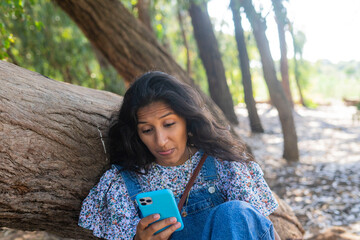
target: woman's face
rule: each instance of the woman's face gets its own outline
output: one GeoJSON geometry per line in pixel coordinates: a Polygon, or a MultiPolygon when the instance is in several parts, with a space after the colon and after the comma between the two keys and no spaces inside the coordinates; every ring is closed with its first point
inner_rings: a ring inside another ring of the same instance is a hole
{"type": "Polygon", "coordinates": [[[188,159],[189,155],[186,147],[187,139],[187,135],[186,120],[182,117],[178,115],[165,103],[161,101],[155,102],[139,109],[137,113],[138,122],[137,129],[139,137],[156,159],[156,163],[165,166],[175,166],[183,164],[188,159]]]}

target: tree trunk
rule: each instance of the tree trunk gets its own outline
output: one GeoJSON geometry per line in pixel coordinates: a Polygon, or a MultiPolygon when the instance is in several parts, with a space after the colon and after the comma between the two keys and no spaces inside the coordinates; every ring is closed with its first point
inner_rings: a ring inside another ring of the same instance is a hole
{"type": "Polygon", "coordinates": [[[272,0],[272,1],[274,8],[275,15],[278,28],[279,41],[281,53],[280,66],[280,70],[282,78],[282,85],[285,92],[287,98],[292,107],[293,107],[293,101],[291,92],[290,88],[289,79],[288,62],[287,55],[287,48],[285,36],[285,27],[287,19],[286,14],[286,10],[282,3],[282,0],[272,0]]]}
{"type": "Polygon", "coordinates": [[[256,105],[253,95],[251,76],[249,63],[249,59],[246,46],[243,27],[242,27],[240,11],[240,2],[237,0],[232,0],[230,3],[231,10],[232,10],[234,26],[235,26],[235,35],[239,54],[239,58],[240,66],[242,74],[242,81],[244,89],[244,95],[246,106],[248,112],[251,131],[255,133],[263,133],[264,131],[259,117],[257,112],[256,105]]]}
{"type": "Polygon", "coordinates": [[[279,205],[279,206],[269,217],[273,224],[281,239],[284,240],[290,240],[303,239],[303,236],[305,232],[301,224],[292,210],[290,206],[286,204],[284,200],[280,199],[277,195],[278,194],[273,193],[279,205]]]}
{"type": "Polygon", "coordinates": [[[158,43],[154,35],[137,19],[117,0],[94,0],[90,1],[84,0],[55,0],[56,3],[71,17],[84,33],[89,40],[96,48],[100,50],[103,54],[125,80],[130,83],[137,77],[147,71],[156,69],[177,76],[177,78],[185,82],[190,83],[189,78],[185,71],[176,63],[169,53],[164,50],[158,43]]]}
{"type": "MultiPolygon", "coordinates": [[[[297,50],[299,49],[299,46],[297,46],[296,39],[293,30],[292,25],[290,25],[290,31],[292,38],[293,42],[294,54],[293,61],[294,59],[294,72],[296,84],[299,92],[300,101],[302,105],[302,106],[307,107],[307,106],[303,97],[302,91],[300,83],[300,79],[299,64],[297,58],[297,54],[301,51],[297,50]]],[[[300,52],[300,59],[302,58],[301,55],[302,56],[300,52]]]]}
{"type": "Polygon", "coordinates": [[[140,20],[148,29],[148,30],[154,34],[154,31],[152,27],[150,14],[149,10],[150,0],[138,0],[137,5],[138,12],[138,16],[140,20]]]}
{"type": "Polygon", "coordinates": [[[299,161],[299,154],[297,142],[297,136],[291,107],[286,97],[282,87],[276,76],[275,66],[271,54],[268,40],[265,33],[266,27],[266,22],[255,10],[251,0],[244,0],[242,1],[247,17],[251,24],[257,45],[260,53],[264,77],[268,87],[271,100],[278,111],[284,138],[284,149],[283,156],[288,162],[299,161]]]}
{"type": "Polygon", "coordinates": [[[0,195],[0,226],[30,230],[45,230],[64,237],[81,238],[90,238],[93,234],[77,226],[77,221],[82,201],[88,193],[90,188],[95,185],[104,171],[109,167],[109,163],[106,159],[99,135],[100,130],[104,136],[114,110],[119,108],[122,99],[117,95],[103,91],[89,89],[48,79],[41,75],[21,68],[6,62],[0,61],[0,195]]]}
{"type": "Polygon", "coordinates": [[[165,72],[174,76],[181,81],[188,83],[198,90],[204,99],[208,108],[221,123],[228,126],[228,122],[217,105],[196,86],[195,86],[186,72],[181,68],[164,48],[160,46],[152,33],[122,5],[120,1],[116,0],[94,0],[90,1],[84,0],[55,0],[56,3],[71,17],[84,33],[92,44],[102,53],[115,68],[128,84],[129,84],[137,77],[150,70],[157,70],[165,72]]]}
{"type": "Polygon", "coordinates": [[[178,19],[181,31],[181,34],[184,42],[184,46],[186,50],[186,70],[188,75],[190,76],[191,72],[190,52],[189,44],[188,43],[185,29],[184,28],[184,23],[182,15],[182,12],[179,0],[177,1],[177,5],[178,9],[177,8],[178,14],[178,19]]]}
{"type": "Polygon", "coordinates": [[[191,3],[189,9],[190,14],[194,31],[194,35],[196,40],[200,55],[202,61],[207,75],[209,86],[209,90],[211,97],[224,113],[227,118],[231,123],[238,124],[238,121],[234,111],[234,107],[232,99],[226,80],[225,71],[219,50],[217,41],[215,36],[207,9],[206,3],[199,5],[195,4],[194,1],[190,1],[191,3]]]}
{"type": "MultiPolygon", "coordinates": [[[[93,239],[91,232],[77,226],[77,222],[82,201],[87,195],[91,187],[95,185],[105,170],[110,167],[104,151],[101,135],[106,143],[108,126],[115,116],[113,112],[119,109],[122,99],[117,95],[108,92],[91,89],[55,81],[36,73],[0,60],[0,201],[0,226],[30,230],[39,230],[51,232],[60,236],[81,239],[93,239]]],[[[287,231],[297,228],[296,219],[290,207],[283,203],[288,209],[280,208],[275,212],[282,216],[277,221],[273,220],[276,228],[283,238],[290,235],[282,235],[280,227],[289,221],[287,231]]]]}

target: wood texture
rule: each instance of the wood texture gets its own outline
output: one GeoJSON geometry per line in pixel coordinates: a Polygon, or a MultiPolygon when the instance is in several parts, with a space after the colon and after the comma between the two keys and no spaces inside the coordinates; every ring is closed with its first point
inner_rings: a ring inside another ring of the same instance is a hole
{"type": "Polygon", "coordinates": [[[287,204],[274,193],[275,197],[277,200],[279,204],[279,206],[274,213],[270,215],[270,219],[279,235],[282,240],[291,239],[303,239],[303,236],[305,232],[301,224],[297,218],[289,205],[287,204]]]}
{"type": "Polygon", "coordinates": [[[63,83],[49,79],[37,73],[26,70],[6,62],[0,61],[0,226],[30,230],[44,230],[63,236],[76,238],[81,237],[89,238],[91,234],[76,225],[82,200],[86,197],[90,189],[97,181],[109,164],[106,160],[103,147],[100,139],[99,130],[105,135],[105,130],[112,116],[113,111],[119,108],[122,98],[114,94],[63,83]]]}

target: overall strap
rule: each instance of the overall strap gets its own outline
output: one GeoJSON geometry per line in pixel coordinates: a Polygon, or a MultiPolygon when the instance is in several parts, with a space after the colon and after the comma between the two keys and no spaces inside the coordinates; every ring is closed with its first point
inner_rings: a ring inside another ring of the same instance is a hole
{"type": "Polygon", "coordinates": [[[127,190],[132,201],[136,201],[135,200],[136,195],[142,192],[141,185],[140,185],[135,173],[131,171],[123,170],[123,169],[120,165],[114,164],[114,165],[119,171],[122,176],[126,186],[127,190]]]}
{"type": "Polygon", "coordinates": [[[204,153],[200,161],[192,174],[192,175],[188,183],[187,184],[183,194],[178,204],[179,213],[180,212],[181,212],[183,206],[187,197],[188,197],[190,190],[192,187],[199,173],[203,166],[203,165],[207,158],[207,154],[204,153]]]}
{"type": "Polygon", "coordinates": [[[212,156],[208,156],[206,160],[202,169],[202,173],[205,181],[209,181],[217,179],[217,170],[215,160],[216,159],[212,156]]]}

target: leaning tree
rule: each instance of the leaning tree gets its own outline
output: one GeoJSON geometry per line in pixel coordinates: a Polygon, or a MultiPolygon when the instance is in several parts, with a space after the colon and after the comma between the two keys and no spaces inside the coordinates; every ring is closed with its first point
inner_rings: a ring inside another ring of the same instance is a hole
{"type": "Polygon", "coordinates": [[[95,48],[99,50],[102,54],[124,79],[128,85],[137,77],[149,70],[158,70],[163,71],[175,76],[180,80],[189,84],[196,88],[204,98],[209,108],[218,118],[218,120],[224,124],[229,124],[219,107],[196,86],[194,85],[186,71],[181,68],[167,51],[160,45],[152,32],[129,12],[119,0],[94,0],[90,1],[84,0],[54,0],[74,21],[84,33],[95,48]]]}

